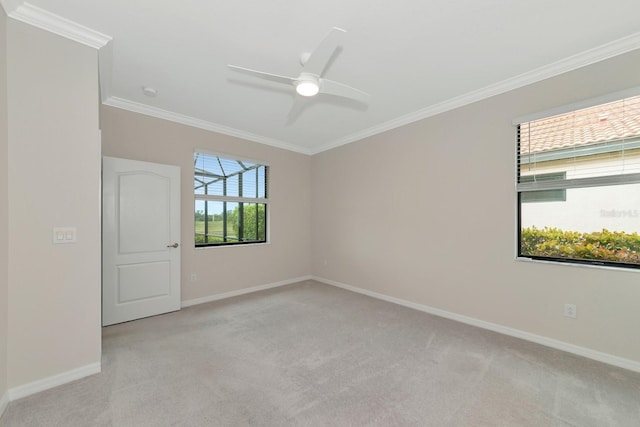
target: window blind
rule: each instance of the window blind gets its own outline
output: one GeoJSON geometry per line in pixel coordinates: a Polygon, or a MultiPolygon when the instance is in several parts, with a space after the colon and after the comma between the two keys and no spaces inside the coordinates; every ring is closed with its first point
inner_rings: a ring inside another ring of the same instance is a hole
{"type": "Polygon", "coordinates": [[[635,96],[595,106],[518,124],[517,131],[518,148],[517,153],[518,176],[517,190],[521,192],[635,183],[640,183],[640,96],[635,96]]]}

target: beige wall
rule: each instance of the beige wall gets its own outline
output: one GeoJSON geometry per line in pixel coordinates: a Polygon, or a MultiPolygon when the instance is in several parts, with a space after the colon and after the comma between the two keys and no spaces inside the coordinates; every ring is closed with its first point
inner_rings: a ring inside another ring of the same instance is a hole
{"type": "Polygon", "coordinates": [[[8,387],[13,388],[52,376],[99,363],[101,355],[100,301],[100,147],[98,126],[99,110],[96,50],[13,20],[8,20],[7,29],[9,146],[8,151],[9,252],[8,321],[8,387]],[[52,245],[52,229],[56,226],[77,226],[77,244],[52,245]]]}
{"type": "Polygon", "coordinates": [[[310,271],[310,166],[311,160],[308,156],[191,127],[110,107],[103,106],[101,112],[101,124],[103,143],[103,155],[174,165],[181,167],[181,235],[182,259],[181,266],[182,300],[186,301],[251,287],[284,281],[308,275],[310,271]],[[271,166],[269,186],[270,201],[269,212],[270,243],[265,245],[253,245],[194,249],[193,153],[195,149],[204,149],[266,162],[271,166]],[[198,282],[190,282],[191,273],[197,274],[198,282]]]}
{"type": "Polygon", "coordinates": [[[7,166],[8,146],[6,71],[7,66],[6,55],[6,25],[7,17],[2,7],[0,7],[0,416],[2,412],[1,401],[7,390],[7,359],[8,305],[8,248],[7,244],[8,234],[8,222],[7,218],[8,208],[7,198],[8,186],[7,166]]]}
{"type": "Polygon", "coordinates": [[[638,338],[640,287],[640,272],[515,261],[515,132],[510,120],[519,116],[640,85],[640,50],[582,69],[313,156],[312,161],[312,272],[316,276],[424,305],[539,335],[640,362],[640,342],[638,338]],[[578,319],[568,319],[562,315],[564,303],[577,303],[578,319]]]}

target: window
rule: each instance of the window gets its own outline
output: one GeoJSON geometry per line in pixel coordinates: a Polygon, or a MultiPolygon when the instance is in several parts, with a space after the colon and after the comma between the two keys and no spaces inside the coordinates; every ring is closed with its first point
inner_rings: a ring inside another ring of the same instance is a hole
{"type": "Polygon", "coordinates": [[[518,256],[536,259],[640,268],[640,165],[640,95],[533,120],[516,122],[517,128],[518,256]]]}
{"type": "Polygon", "coordinates": [[[194,152],[194,163],[195,225],[195,247],[256,243],[267,242],[268,193],[267,188],[269,166],[251,161],[229,158],[201,152],[194,152]]]}

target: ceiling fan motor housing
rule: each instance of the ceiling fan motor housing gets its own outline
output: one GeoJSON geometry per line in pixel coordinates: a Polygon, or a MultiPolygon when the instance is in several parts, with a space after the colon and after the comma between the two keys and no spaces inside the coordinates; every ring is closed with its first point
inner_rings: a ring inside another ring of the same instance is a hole
{"type": "Polygon", "coordinates": [[[320,87],[319,82],[319,77],[313,74],[302,72],[298,78],[295,83],[297,93],[303,96],[312,96],[316,95],[319,91],[320,87]]]}

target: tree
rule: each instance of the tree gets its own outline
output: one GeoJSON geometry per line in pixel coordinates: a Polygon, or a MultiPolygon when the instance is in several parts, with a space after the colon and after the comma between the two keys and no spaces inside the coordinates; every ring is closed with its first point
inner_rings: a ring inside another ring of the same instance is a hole
{"type": "MultiPolygon", "coordinates": [[[[202,210],[198,210],[196,211],[195,212],[195,221],[200,221],[204,222],[205,220],[205,216],[203,211],[202,210]]],[[[210,222],[215,219],[213,217],[213,215],[208,215],[208,222],[210,222]]]]}
{"type": "Polygon", "coordinates": [[[242,235],[240,235],[240,222],[239,207],[235,208],[232,214],[228,216],[229,222],[240,241],[251,240],[266,240],[265,204],[245,204],[243,205],[243,220],[242,235]]]}

